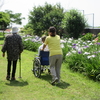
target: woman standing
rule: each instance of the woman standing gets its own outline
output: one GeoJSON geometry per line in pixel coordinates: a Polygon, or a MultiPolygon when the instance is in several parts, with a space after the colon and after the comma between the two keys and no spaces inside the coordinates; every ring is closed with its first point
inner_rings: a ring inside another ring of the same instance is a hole
{"type": "Polygon", "coordinates": [[[47,44],[50,52],[49,58],[50,70],[52,77],[52,82],[51,83],[52,85],[56,83],[54,82],[60,82],[60,72],[62,61],[63,55],[62,50],[60,46],[60,36],[56,34],[56,30],[55,27],[50,27],[48,31],[49,32],[49,36],[47,36],[45,42],[43,46],[43,50],[42,48],[43,51],[47,44]]]}
{"type": "Polygon", "coordinates": [[[5,52],[7,52],[7,62],[8,60],[7,67],[7,74],[6,79],[9,80],[11,76],[11,80],[15,80],[15,75],[16,71],[17,61],[19,57],[20,54],[22,53],[23,49],[22,39],[20,35],[16,34],[18,33],[18,28],[17,27],[13,27],[12,30],[12,34],[7,35],[5,39],[4,44],[1,51],[3,52],[2,56],[5,57],[5,52]],[[12,75],[10,75],[11,71],[11,64],[12,66],[12,75]]]}

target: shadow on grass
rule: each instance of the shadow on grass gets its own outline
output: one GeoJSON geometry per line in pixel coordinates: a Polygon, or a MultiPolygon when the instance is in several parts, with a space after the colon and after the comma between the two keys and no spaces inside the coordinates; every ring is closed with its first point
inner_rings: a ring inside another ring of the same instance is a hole
{"type": "MultiPolygon", "coordinates": [[[[62,80],[61,81],[61,82],[57,84],[53,85],[54,86],[58,87],[62,89],[65,89],[69,87],[70,85],[70,84],[62,80]]],[[[50,84],[52,83],[50,83],[52,78],[51,75],[44,73],[46,74],[42,74],[40,78],[41,79],[45,80],[49,82],[50,84]]]]}
{"type": "Polygon", "coordinates": [[[50,74],[44,73],[40,75],[42,76],[39,78],[47,81],[51,81],[51,77],[52,78],[50,74]]]}
{"type": "Polygon", "coordinates": [[[28,82],[27,81],[23,81],[21,78],[20,81],[16,80],[14,80],[12,81],[11,79],[9,83],[5,83],[6,85],[13,86],[21,86],[22,87],[28,85],[28,82]]]}
{"type": "Polygon", "coordinates": [[[2,90],[1,92],[0,90],[0,94],[3,94],[2,90]]]}
{"type": "Polygon", "coordinates": [[[68,88],[70,85],[70,84],[66,82],[61,80],[61,82],[55,85],[58,87],[64,89],[68,88]]]}

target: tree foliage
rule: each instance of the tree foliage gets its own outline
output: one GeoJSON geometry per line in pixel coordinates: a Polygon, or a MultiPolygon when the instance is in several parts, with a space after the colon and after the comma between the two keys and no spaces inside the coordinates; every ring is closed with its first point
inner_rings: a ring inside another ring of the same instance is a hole
{"type": "Polygon", "coordinates": [[[9,24],[10,22],[10,18],[9,14],[8,14],[4,12],[0,12],[0,29],[6,29],[6,28],[9,24]]]}
{"type": "Polygon", "coordinates": [[[60,30],[62,20],[64,16],[63,9],[64,8],[61,8],[60,4],[53,5],[45,3],[45,5],[43,6],[33,7],[32,11],[30,11],[29,18],[29,22],[31,25],[31,27],[34,31],[34,33],[40,36],[41,36],[41,35],[46,33],[47,35],[47,29],[51,26],[55,26],[58,31],[59,34],[59,28],[60,30]]]}
{"type": "Polygon", "coordinates": [[[84,15],[82,15],[79,11],[75,9],[71,9],[71,10],[65,13],[64,18],[62,21],[62,26],[67,32],[69,36],[69,37],[78,38],[80,34],[84,29],[86,24],[86,19],[85,21],[84,15]]]}
{"type": "Polygon", "coordinates": [[[26,19],[25,18],[20,16],[23,14],[19,13],[13,13],[13,11],[9,10],[5,10],[5,12],[9,14],[10,18],[10,24],[17,23],[15,24],[20,24],[21,26],[22,22],[22,19],[26,19]]]}
{"type": "Polygon", "coordinates": [[[27,35],[33,35],[34,30],[32,28],[31,29],[32,25],[28,23],[28,24],[25,25],[24,28],[20,31],[26,34],[27,35]]]}

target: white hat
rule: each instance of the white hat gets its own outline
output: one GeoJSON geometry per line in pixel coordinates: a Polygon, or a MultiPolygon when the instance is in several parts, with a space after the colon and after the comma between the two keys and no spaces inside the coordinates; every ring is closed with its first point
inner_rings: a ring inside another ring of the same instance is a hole
{"type": "Polygon", "coordinates": [[[18,28],[17,27],[13,27],[12,29],[12,33],[17,33],[18,32],[18,28]]]}

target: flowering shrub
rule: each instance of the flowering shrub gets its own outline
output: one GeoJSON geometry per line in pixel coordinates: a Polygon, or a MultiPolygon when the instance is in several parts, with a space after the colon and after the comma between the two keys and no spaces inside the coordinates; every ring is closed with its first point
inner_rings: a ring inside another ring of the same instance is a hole
{"type": "Polygon", "coordinates": [[[24,49],[36,52],[37,51],[40,44],[41,43],[35,42],[30,41],[32,40],[26,40],[28,41],[23,41],[24,49]]]}
{"type": "Polygon", "coordinates": [[[93,38],[93,34],[92,33],[88,33],[84,35],[81,39],[85,41],[86,40],[90,40],[90,42],[93,38]]]}
{"type": "MultiPolygon", "coordinates": [[[[65,39],[61,39],[61,45],[63,52],[63,62],[68,64],[68,68],[69,68],[74,71],[77,71],[87,76],[92,79],[100,81],[100,55],[99,57],[100,53],[100,42],[99,42],[92,40],[91,41],[87,39],[87,40],[84,41],[80,38],[76,40],[75,40],[72,38],[63,38],[65,39]]],[[[27,37],[23,37],[23,41],[24,47],[25,49],[33,51],[37,51],[37,50],[39,46],[40,44],[41,46],[41,39],[38,37],[33,37],[29,36],[27,37]]]]}
{"type": "Polygon", "coordinates": [[[23,43],[24,49],[36,52],[38,49],[38,48],[41,44],[41,39],[37,36],[31,37],[33,36],[27,35],[29,36],[24,37],[26,36],[23,36],[23,43]]]}
{"type": "Polygon", "coordinates": [[[100,43],[94,43],[94,41],[85,41],[85,42],[80,38],[77,40],[72,39],[74,38],[70,38],[65,40],[66,42],[62,44],[64,44],[63,51],[65,57],[64,58],[64,62],[67,63],[68,63],[69,67],[67,67],[73,70],[73,71],[77,71],[83,73],[83,74],[88,76],[88,77],[93,79],[96,80],[100,80],[100,56],[99,58],[100,52],[100,43]],[[67,50],[66,48],[67,46],[67,50]]]}

